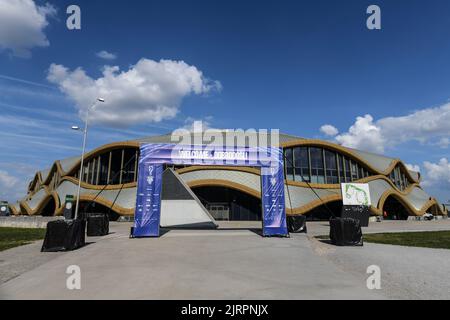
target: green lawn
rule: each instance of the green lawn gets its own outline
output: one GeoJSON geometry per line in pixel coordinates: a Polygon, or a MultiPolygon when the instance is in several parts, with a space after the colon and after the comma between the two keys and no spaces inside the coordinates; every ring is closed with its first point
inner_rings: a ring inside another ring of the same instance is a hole
{"type": "MultiPolygon", "coordinates": [[[[364,242],[392,245],[415,247],[431,248],[446,249],[450,249],[450,231],[435,231],[433,232],[415,232],[393,233],[369,234],[364,234],[363,237],[364,242]]],[[[329,240],[329,236],[316,236],[317,239],[325,240],[329,240]]]]}
{"type": "Polygon", "coordinates": [[[0,227],[0,252],[11,248],[28,244],[36,240],[44,239],[45,235],[46,229],[32,229],[18,228],[0,227]]]}
{"type": "Polygon", "coordinates": [[[363,236],[364,241],[374,243],[395,245],[416,247],[433,248],[450,249],[450,231],[436,231],[434,232],[415,232],[395,233],[373,234],[367,234],[363,236]]]}

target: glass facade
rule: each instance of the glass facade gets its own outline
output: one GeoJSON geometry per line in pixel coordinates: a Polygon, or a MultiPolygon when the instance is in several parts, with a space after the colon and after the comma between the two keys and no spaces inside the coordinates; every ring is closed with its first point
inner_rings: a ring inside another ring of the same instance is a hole
{"type": "MultiPolygon", "coordinates": [[[[350,158],[335,151],[319,147],[301,147],[284,148],[285,175],[287,180],[301,182],[305,182],[319,184],[336,184],[355,181],[374,175],[364,165],[350,158]]],[[[89,159],[84,163],[83,182],[93,185],[115,185],[133,182],[137,181],[137,169],[139,154],[139,149],[135,148],[125,148],[109,151],[89,159]]],[[[406,174],[402,167],[398,166],[389,174],[389,178],[398,189],[405,190],[410,184],[406,174]]],[[[74,176],[78,178],[79,172],[74,176]]],[[[55,182],[58,177],[54,177],[55,182]]]]}
{"type": "Polygon", "coordinates": [[[335,151],[319,147],[294,147],[284,149],[284,156],[286,176],[287,180],[302,182],[309,182],[319,184],[336,184],[355,181],[365,178],[372,175],[366,167],[352,159],[335,151]]]}
{"type": "Polygon", "coordinates": [[[311,176],[309,168],[310,158],[309,151],[308,153],[308,148],[301,147],[293,149],[294,159],[294,171],[295,181],[311,182],[311,176]]]}
{"type": "Polygon", "coordinates": [[[351,173],[350,160],[348,158],[344,157],[343,156],[344,160],[344,169],[345,181],[343,182],[351,182],[351,173]]]}
{"type": "Polygon", "coordinates": [[[137,162],[133,159],[134,157],[138,158],[137,151],[136,149],[124,149],[123,160],[123,162],[122,166],[123,170],[121,178],[121,183],[123,183],[123,181],[136,181],[137,167],[137,162]]]}
{"type": "Polygon", "coordinates": [[[409,187],[410,183],[405,172],[404,171],[400,166],[396,166],[389,176],[390,179],[398,189],[403,190],[404,190],[409,187]]]}
{"type": "Polygon", "coordinates": [[[339,182],[338,168],[337,161],[337,154],[334,152],[328,150],[324,150],[325,154],[326,179],[326,183],[329,184],[338,184],[339,182]]]}
{"type": "Polygon", "coordinates": [[[113,150],[111,153],[111,158],[109,180],[109,184],[115,185],[120,184],[120,174],[122,162],[122,158],[123,150],[113,150]]]}
{"type": "MultiPolygon", "coordinates": [[[[82,181],[92,185],[114,185],[128,183],[137,181],[137,167],[139,155],[139,150],[135,148],[126,148],[122,149],[116,149],[86,160],[84,164],[83,177],[82,181]]],[[[78,179],[79,172],[74,176],[78,179]]]]}
{"type": "Polygon", "coordinates": [[[339,183],[344,183],[346,181],[345,176],[345,172],[344,167],[345,169],[344,162],[344,157],[342,155],[338,154],[337,153],[338,163],[339,179],[339,183]]]}
{"type": "Polygon", "coordinates": [[[319,148],[312,147],[310,148],[309,149],[311,162],[310,160],[311,166],[311,182],[314,183],[324,184],[325,182],[325,171],[324,164],[323,149],[319,148]]]}
{"type": "Polygon", "coordinates": [[[286,149],[285,151],[284,149],[285,165],[285,177],[289,180],[294,180],[294,175],[293,156],[293,149],[286,149]]]}

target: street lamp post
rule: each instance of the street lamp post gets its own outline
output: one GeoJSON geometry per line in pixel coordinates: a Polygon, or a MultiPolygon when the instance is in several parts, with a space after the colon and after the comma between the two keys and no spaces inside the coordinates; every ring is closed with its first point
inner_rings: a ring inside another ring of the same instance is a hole
{"type": "MultiPolygon", "coordinates": [[[[75,219],[79,218],[78,217],[79,211],[80,193],[81,189],[81,184],[84,172],[84,159],[86,144],[88,128],[88,124],[89,112],[93,109],[94,109],[98,101],[99,102],[104,102],[106,101],[102,98],[97,98],[97,99],[87,111],[85,121],[85,125],[83,131],[83,141],[81,158],[80,167],[80,173],[78,185],[76,201],[75,214],[75,219]]],[[[75,130],[80,130],[80,128],[73,125],[72,129],[75,130]]]]}

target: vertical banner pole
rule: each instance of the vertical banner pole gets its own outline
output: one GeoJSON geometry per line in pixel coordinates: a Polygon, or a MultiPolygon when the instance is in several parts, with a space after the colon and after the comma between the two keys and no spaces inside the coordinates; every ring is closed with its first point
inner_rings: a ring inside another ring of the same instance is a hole
{"type": "Polygon", "coordinates": [[[282,150],[271,149],[272,156],[275,157],[274,153],[276,152],[277,157],[276,161],[271,162],[271,166],[263,166],[261,169],[261,188],[263,213],[263,236],[288,236],[286,216],[284,184],[284,163],[282,157],[282,150]]]}
{"type": "Polygon", "coordinates": [[[160,233],[161,192],[162,188],[162,182],[163,164],[157,164],[147,163],[143,160],[139,160],[139,174],[137,190],[137,194],[135,214],[134,230],[133,235],[135,237],[159,237],[160,233]]]}

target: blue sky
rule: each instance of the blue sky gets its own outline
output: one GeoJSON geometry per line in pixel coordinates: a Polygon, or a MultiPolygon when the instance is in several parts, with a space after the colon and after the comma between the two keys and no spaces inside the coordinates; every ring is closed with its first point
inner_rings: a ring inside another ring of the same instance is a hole
{"type": "MultiPolygon", "coordinates": [[[[89,90],[69,88],[77,79],[74,69],[81,67],[84,73],[85,89],[89,87],[89,81],[104,77],[104,65],[117,66],[123,71],[153,72],[159,84],[159,60],[164,59],[187,74],[189,87],[167,92],[164,102],[171,107],[155,115],[153,110],[146,110],[140,122],[128,118],[126,127],[103,120],[100,113],[90,132],[88,147],[92,148],[113,141],[169,132],[176,128],[187,125],[194,119],[205,120],[215,128],[277,128],[284,132],[305,137],[326,139],[354,147],[372,150],[395,157],[420,168],[428,191],[443,201],[450,200],[450,141],[450,108],[447,104],[450,96],[450,1],[361,1],[140,1],[77,1],[82,13],[81,30],[67,30],[66,25],[66,9],[73,1],[41,1],[21,0],[45,19],[43,23],[30,26],[36,35],[23,27],[29,15],[25,15],[23,24],[19,19],[0,19],[0,28],[24,38],[22,43],[16,43],[0,32],[0,108],[2,112],[1,129],[0,169],[1,197],[13,200],[24,192],[25,181],[37,170],[49,167],[54,160],[80,154],[81,135],[70,130],[71,125],[81,125],[79,113],[88,97],[89,90]],[[382,30],[368,30],[366,26],[366,9],[372,3],[381,7],[382,30]],[[97,56],[102,50],[115,55],[115,59],[105,59],[97,56]],[[156,62],[138,69],[134,67],[141,60],[156,62]],[[328,131],[320,127],[331,124],[336,130],[328,131]],[[18,188],[5,188],[6,181],[18,188]],[[26,54],[22,49],[27,41],[26,54]]],[[[126,108],[136,111],[150,96],[127,106],[110,106],[122,117],[127,117],[126,108]]],[[[113,77],[115,85],[122,80],[113,77]]]]}

